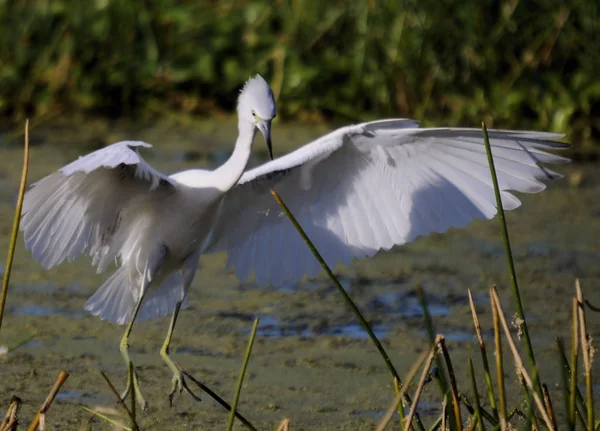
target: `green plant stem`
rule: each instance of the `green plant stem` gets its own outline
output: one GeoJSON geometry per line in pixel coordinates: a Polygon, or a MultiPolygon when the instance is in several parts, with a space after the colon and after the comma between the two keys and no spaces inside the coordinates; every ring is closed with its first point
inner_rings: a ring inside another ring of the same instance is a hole
{"type": "MultiPolygon", "coordinates": [[[[563,375],[564,396],[566,416],[570,420],[569,412],[570,398],[570,388],[571,368],[568,361],[564,344],[557,336],[556,340],[556,344],[559,351],[560,359],[562,365],[563,375]]],[[[579,389],[576,389],[575,396],[576,394],[576,400],[578,407],[576,410],[576,417],[579,422],[582,429],[586,429],[587,426],[580,412],[585,410],[584,401],[579,389]]],[[[574,425],[569,422],[569,429],[574,429],[574,425]]]]}
{"type": "Polygon", "coordinates": [[[522,375],[520,379],[519,379],[522,386],[526,402],[527,408],[527,413],[524,419],[524,429],[532,429],[532,422],[533,424],[533,430],[540,430],[539,425],[536,419],[535,412],[535,406],[533,403],[533,393],[529,390],[525,381],[522,375]]]}
{"type": "Polygon", "coordinates": [[[450,356],[445,343],[445,338],[442,337],[440,341],[440,345],[445,363],[447,368],[450,381],[452,397],[454,413],[454,418],[456,425],[458,431],[462,430],[462,422],[460,406],[459,394],[457,386],[456,379],[453,367],[450,356]]]}
{"type": "Polygon", "coordinates": [[[497,380],[499,399],[499,420],[501,429],[505,429],[507,422],[507,413],[504,376],[503,363],[502,344],[498,311],[495,305],[495,301],[490,289],[490,297],[492,305],[493,323],[495,338],[496,358],[497,380]]]}
{"type": "MultiPolygon", "coordinates": [[[[498,425],[498,421],[492,414],[487,411],[480,404],[480,411],[482,418],[486,419],[489,423],[495,427],[498,425]]],[[[472,416],[475,412],[475,409],[464,393],[459,394],[461,400],[463,404],[472,416]]]]}
{"type": "Polygon", "coordinates": [[[573,431],[575,428],[576,402],[576,395],[578,390],[577,385],[578,356],[579,344],[579,325],[577,305],[577,299],[573,297],[572,308],[572,338],[571,361],[570,386],[569,411],[569,421],[573,431]]]}
{"type": "MultiPolygon", "coordinates": [[[[271,189],[270,191],[276,201],[290,220],[309,248],[338,290],[355,315],[360,324],[365,330],[376,347],[393,377],[398,381],[401,387],[403,383],[390,358],[358,308],[342,286],[338,279],[333,273],[294,216],[275,190],[271,189]]],[[[415,415],[416,426],[422,431],[424,431],[424,428],[417,413],[415,415]]],[[[411,406],[411,398],[406,392],[404,397],[408,405],[411,406]]],[[[404,409],[399,409],[400,416],[401,420],[405,418],[404,409]]]]}
{"type": "MultiPolygon", "coordinates": [[[[424,324],[427,332],[430,344],[431,345],[435,344],[436,334],[435,327],[428,308],[427,299],[421,284],[416,287],[417,295],[419,299],[420,305],[423,311],[424,324]]],[[[443,372],[444,368],[444,358],[438,355],[435,357],[436,362],[438,383],[442,396],[449,391],[449,387],[445,373],[443,372]]]]}
{"type": "Polygon", "coordinates": [[[594,411],[593,381],[592,374],[592,358],[593,352],[590,338],[587,329],[585,314],[585,308],[579,279],[576,279],[576,294],[578,306],[579,326],[580,343],[582,351],[582,355],[585,373],[586,389],[586,397],[587,417],[588,427],[589,431],[594,431],[595,416],[594,411]]]}
{"type": "Polygon", "coordinates": [[[545,401],[545,405],[547,409],[547,413],[553,425],[554,429],[558,429],[555,412],[554,411],[553,406],[550,395],[547,385],[543,384],[545,385],[542,385],[544,394],[545,401]]]}
{"type": "Polygon", "coordinates": [[[441,425],[443,420],[443,415],[440,415],[432,425],[429,429],[429,431],[434,431],[440,428],[441,425]]]}
{"type": "Polygon", "coordinates": [[[232,430],[235,417],[235,413],[239,399],[244,378],[247,367],[249,362],[254,341],[259,322],[259,318],[257,317],[254,322],[252,329],[245,356],[239,376],[237,385],[236,390],[232,404],[227,427],[227,431],[231,431],[232,430]]]}
{"type": "Polygon", "coordinates": [[[475,329],[477,335],[484,372],[490,406],[492,410],[492,413],[496,423],[499,421],[498,410],[496,402],[493,384],[491,376],[485,343],[481,330],[481,328],[470,289],[468,289],[468,294],[471,311],[475,329]]]}
{"type": "Polygon", "coordinates": [[[512,288],[516,305],[517,315],[521,321],[520,326],[523,336],[530,365],[534,371],[532,374],[534,375],[534,390],[543,401],[543,393],[539,377],[533,348],[529,334],[526,319],[518,285],[516,273],[509,239],[509,235],[506,221],[497,177],[487,128],[485,122],[482,122],[482,127],[487,156],[491,174],[502,233],[507,262],[509,269],[512,288]]]}
{"type": "Polygon", "coordinates": [[[431,348],[431,350],[425,365],[423,369],[422,374],[415,392],[415,402],[412,406],[408,415],[405,420],[406,429],[411,430],[412,422],[413,417],[415,416],[419,398],[425,385],[426,380],[432,363],[434,358],[437,354],[440,347],[440,342],[444,339],[443,335],[438,335],[434,344],[431,348]]]}
{"type": "Polygon", "coordinates": [[[555,341],[558,349],[558,353],[561,361],[561,365],[562,391],[564,406],[564,410],[566,414],[567,422],[567,429],[571,430],[574,429],[574,423],[571,418],[569,412],[569,403],[570,395],[569,397],[570,387],[570,367],[568,366],[568,362],[566,362],[566,358],[563,358],[564,352],[564,346],[562,340],[558,337],[556,337],[555,341]]]}
{"type": "Polygon", "coordinates": [[[94,416],[98,416],[99,417],[108,423],[118,428],[122,428],[124,430],[129,431],[133,431],[132,429],[128,427],[121,423],[120,423],[105,415],[95,411],[85,406],[81,406],[84,410],[90,413],[94,416]]]}
{"type": "Polygon", "coordinates": [[[118,404],[122,406],[125,410],[129,417],[132,423],[132,428],[137,429],[139,428],[133,416],[132,411],[128,408],[126,404],[106,374],[102,371],[100,371],[100,374],[103,378],[109,387],[114,396],[117,398],[118,404]]]}
{"type": "Polygon", "coordinates": [[[378,425],[375,431],[383,431],[393,418],[394,412],[401,408],[401,402],[406,391],[410,385],[414,377],[419,369],[427,359],[428,355],[425,351],[412,365],[406,377],[404,386],[400,388],[395,378],[394,380],[395,388],[397,392],[394,401],[378,425]]]}
{"type": "Polygon", "coordinates": [[[1,329],[11,272],[19,229],[23,202],[27,181],[29,161],[29,121],[27,120],[25,124],[24,158],[21,179],[13,224],[6,265],[2,286],[2,290],[0,300],[0,329],[1,329]]]}
{"type": "Polygon", "coordinates": [[[474,371],[472,359],[469,356],[469,371],[474,400],[475,408],[474,406],[475,412],[475,416],[477,420],[477,424],[479,431],[484,431],[485,427],[482,418],[480,407],[480,403],[479,396],[477,388],[477,384],[474,371]]]}
{"type": "MultiPolygon", "coordinates": [[[[531,392],[537,408],[547,428],[551,430],[554,430],[553,424],[548,416],[547,411],[542,398],[534,391],[533,384],[533,380],[529,375],[525,367],[507,322],[505,313],[500,301],[499,297],[495,288],[490,288],[491,293],[497,313],[496,314],[499,318],[509,346],[509,349],[512,354],[515,367],[518,374],[525,382],[530,392],[531,392]]],[[[533,372],[537,372],[537,368],[533,368],[533,372]]],[[[534,420],[537,421],[537,417],[534,416],[534,420]]],[[[535,425],[538,430],[540,426],[535,425]]]]}

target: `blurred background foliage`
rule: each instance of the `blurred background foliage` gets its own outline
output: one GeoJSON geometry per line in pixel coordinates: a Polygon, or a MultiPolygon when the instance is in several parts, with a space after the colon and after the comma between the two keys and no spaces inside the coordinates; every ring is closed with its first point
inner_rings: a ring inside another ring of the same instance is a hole
{"type": "Polygon", "coordinates": [[[169,110],[198,116],[233,111],[239,87],[251,75],[259,71],[272,85],[278,101],[278,112],[282,117],[301,121],[326,120],[354,121],[384,116],[402,116],[419,119],[426,125],[478,126],[483,118],[495,127],[540,129],[567,132],[574,143],[600,141],[600,2],[596,0],[393,0],[341,1],[283,0],[276,1],[96,0],[0,0],[0,113],[6,123],[15,123],[29,116],[33,118],[77,112],[108,117],[150,117],[169,110]]]}

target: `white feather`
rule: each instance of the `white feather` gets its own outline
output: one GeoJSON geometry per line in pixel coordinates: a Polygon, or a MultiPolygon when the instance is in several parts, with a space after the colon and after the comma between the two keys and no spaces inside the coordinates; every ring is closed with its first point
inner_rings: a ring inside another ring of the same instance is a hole
{"type": "MultiPolygon", "coordinates": [[[[273,187],[289,207],[330,266],[373,255],[380,249],[386,250],[432,232],[444,232],[452,227],[465,227],[473,218],[490,219],[496,214],[495,198],[481,130],[475,129],[443,128],[419,129],[413,120],[380,120],[341,128],[287,155],[245,173],[237,186],[228,193],[222,205],[219,221],[212,236],[213,242],[207,251],[228,251],[228,265],[235,267],[238,277],[245,279],[253,270],[258,284],[280,284],[286,281],[297,281],[305,274],[315,276],[321,268],[268,191],[273,187]]],[[[507,190],[534,193],[546,188],[540,180],[559,177],[556,173],[539,166],[539,162],[550,163],[567,162],[565,158],[544,152],[548,149],[559,149],[565,146],[552,140],[562,137],[557,134],[533,132],[490,130],[492,149],[505,210],[517,209],[521,202],[507,190]]]]}

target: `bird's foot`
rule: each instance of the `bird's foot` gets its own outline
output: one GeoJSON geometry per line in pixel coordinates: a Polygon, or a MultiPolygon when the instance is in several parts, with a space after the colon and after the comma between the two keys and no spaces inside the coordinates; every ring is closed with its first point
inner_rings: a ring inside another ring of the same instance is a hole
{"type": "Polygon", "coordinates": [[[135,398],[142,410],[147,411],[148,405],[143,396],[140,389],[137,373],[129,355],[128,335],[125,335],[121,342],[120,350],[123,357],[128,368],[128,375],[126,388],[121,397],[124,402],[133,389],[135,398]]]}
{"type": "Polygon", "coordinates": [[[148,405],[143,396],[140,388],[137,373],[131,364],[129,373],[133,373],[133,375],[128,374],[126,389],[124,391],[121,395],[121,399],[125,402],[127,398],[130,394],[132,389],[132,381],[133,383],[133,389],[135,397],[135,401],[139,404],[143,411],[147,411],[148,405]]]}
{"type": "Polygon", "coordinates": [[[184,391],[190,395],[195,401],[201,402],[201,398],[198,396],[189,388],[182,372],[178,367],[171,359],[169,355],[169,349],[167,342],[161,351],[161,356],[163,360],[171,370],[173,373],[172,382],[172,386],[171,391],[168,396],[169,400],[169,404],[172,408],[173,398],[178,391],[180,394],[184,391]]]}
{"type": "Polygon", "coordinates": [[[184,391],[190,395],[195,401],[202,402],[201,398],[194,393],[188,386],[183,374],[181,371],[177,370],[173,375],[172,382],[172,389],[169,395],[169,403],[172,408],[173,398],[178,391],[180,394],[184,391]]]}

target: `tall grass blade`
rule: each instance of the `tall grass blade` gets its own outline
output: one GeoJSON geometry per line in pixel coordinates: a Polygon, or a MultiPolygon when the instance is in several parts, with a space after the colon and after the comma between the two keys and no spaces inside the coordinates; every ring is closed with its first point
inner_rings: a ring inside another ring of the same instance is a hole
{"type": "Polygon", "coordinates": [[[570,368],[564,356],[564,345],[562,340],[557,336],[555,340],[558,351],[559,357],[561,361],[561,368],[560,366],[562,384],[561,386],[563,398],[565,415],[567,419],[568,430],[574,429],[574,422],[572,422],[569,413],[569,400],[570,382],[569,384],[570,376],[570,368]]]}
{"type": "Polygon", "coordinates": [[[41,406],[28,430],[29,431],[33,431],[37,430],[41,420],[50,407],[53,401],[60,390],[62,386],[68,378],[69,374],[63,370],[59,374],[55,383],[42,406],[41,406]]]}
{"type": "Polygon", "coordinates": [[[474,371],[472,359],[469,357],[469,371],[475,406],[474,405],[475,412],[475,416],[477,420],[477,424],[479,431],[485,431],[485,426],[483,422],[481,413],[479,396],[477,388],[477,384],[474,371]]]}
{"type": "Polygon", "coordinates": [[[578,310],[580,330],[580,336],[582,353],[585,370],[587,419],[588,427],[589,431],[594,431],[594,425],[595,421],[594,416],[594,400],[593,393],[592,370],[592,359],[593,349],[592,342],[587,330],[585,314],[585,308],[580,284],[579,279],[576,279],[576,292],[578,304],[578,310]]]}
{"type": "MultiPolygon", "coordinates": [[[[562,367],[561,366],[563,377],[563,388],[566,417],[569,422],[569,429],[574,429],[575,425],[570,423],[569,407],[570,403],[570,390],[571,368],[568,361],[563,340],[557,337],[556,342],[562,367]]],[[[576,400],[578,408],[576,410],[576,418],[583,430],[588,428],[585,421],[581,415],[581,411],[586,411],[584,404],[583,398],[576,385],[576,400]]],[[[575,312],[573,316],[577,316],[575,312]]]]}
{"type": "Polygon", "coordinates": [[[478,340],[482,361],[490,406],[494,417],[497,423],[499,420],[498,411],[494,392],[494,388],[491,376],[485,343],[483,337],[479,321],[470,289],[468,289],[468,296],[474,325],[478,340]]]}
{"type": "Polygon", "coordinates": [[[288,418],[284,418],[279,425],[277,429],[277,431],[289,431],[290,429],[290,419],[288,418]]]}
{"type": "Polygon", "coordinates": [[[442,337],[440,341],[440,345],[445,363],[447,368],[450,380],[451,389],[453,406],[454,412],[454,418],[456,425],[458,431],[463,430],[461,413],[460,406],[460,400],[454,370],[449,353],[446,346],[445,342],[445,338],[442,337]]]}
{"type": "MultiPolygon", "coordinates": [[[[511,333],[501,304],[498,296],[496,290],[492,287],[491,292],[493,296],[496,309],[508,343],[513,355],[514,362],[518,373],[523,377],[532,393],[536,405],[548,429],[553,430],[555,429],[547,413],[542,399],[534,390],[533,381],[525,368],[511,333]]],[[[534,368],[534,372],[537,372],[537,368],[534,368]]]]}
{"type": "Polygon", "coordinates": [[[2,286],[2,290],[0,300],[0,329],[1,329],[8,289],[14,255],[19,229],[23,200],[26,188],[29,162],[29,120],[26,120],[25,129],[24,155],[22,173],[15,213],[13,224],[6,265],[2,286]]]}
{"type": "MultiPolygon", "coordinates": [[[[419,299],[420,305],[423,311],[424,323],[430,344],[430,345],[434,345],[436,338],[436,332],[433,320],[430,314],[426,296],[421,285],[416,286],[417,295],[419,299]]],[[[438,371],[435,376],[442,395],[446,394],[449,390],[449,386],[445,375],[443,371],[444,369],[444,362],[442,357],[436,356],[435,360],[437,365],[438,371]]]]}
{"type": "Polygon", "coordinates": [[[547,409],[548,416],[549,416],[553,424],[554,429],[558,429],[556,420],[556,416],[554,411],[552,402],[548,388],[546,384],[542,385],[544,396],[546,409],[547,409]]]}
{"type": "Polygon", "coordinates": [[[491,293],[493,288],[490,288],[490,296],[493,318],[493,325],[494,329],[496,361],[497,381],[499,396],[499,421],[501,430],[503,431],[507,429],[507,412],[503,364],[502,343],[498,311],[495,305],[495,301],[493,296],[491,293]]]}
{"type": "MultiPolygon", "coordinates": [[[[118,404],[122,406],[130,419],[131,424],[134,431],[138,430],[139,428],[136,421],[135,417],[133,413],[127,406],[125,402],[120,395],[106,374],[102,371],[99,372],[109,387],[111,391],[118,401],[118,404]]],[[[135,408],[135,401],[133,404],[133,408],[135,408]]],[[[129,384],[134,384],[131,380],[129,384]]],[[[130,363],[132,365],[131,360],[130,363]]]]}
{"type": "MultiPolygon", "coordinates": [[[[81,406],[84,410],[92,414],[92,419],[95,415],[96,416],[102,419],[109,424],[112,425],[118,429],[122,429],[126,431],[133,431],[131,428],[113,419],[108,416],[101,413],[93,410],[85,406],[81,406]]],[[[91,422],[89,427],[90,429],[91,427],[91,422]]]]}
{"type": "Polygon", "coordinates": [[[525,397],[525,401],[527,408],[527,413],[525,416],[524,429],[531,429],[535,431],[540,430],[539,424],[537,418],[535,414],[535,406],[533,402],[533,395],[532,391],[528,389],[527,383],[522,375],[519,380],[522,386],[525,397]]]}
{"type": "MultiPolygon", "coordinates": [[[[533,348],[529,334],[525,315],[519,290],[512,252],[510,244],[508,231],[499,187],[486,124],[482,121],[482,128],[484,136],[484,141],[494,189],[499,218],[507,261],[509,269],[512,288],[516,306],[517,314],[521,322],[521,328],[530,364],[532,368],[537,369],[535,357],[533,348]]],[[[542,390],[537,371],[535,373],[534,389],[540,398],[543,398],[542,390]]]]}
{"type": "Polygon", "coordinates": [[[239,399],[244,378],[248,363],[250,358],[253,345],[255,337],[259,322],[259,318],[257,317],[254,322],[252,329],[245,356],[239,376],[237,385],[230,413],[227,427],[227,431],[231,431],[232,430],[235,417],[235,413],[239,399]]]}
{"type": "Polygon", "coordinates": [[[5,416],[3,420],[0,424],[0,431],[16,431],[18,423],[18,415],[22,401],[19,397],[13,396],[10,402],[9,407],[6,412],[5,416]]]}
{"type": "Polygon", "coordinates": [[[410,410],[409,414],[404,421],[404,426],[406,430],[410,431],[412,428],[412,420],[416,412],[417,405],[427,378],[428,373],[435,356],[437,355],[441,340],[443,340],[443,336],[439,334],[436,338],[435,342],[431,349],[424,368],[423,369],[415,394],[414,402],[410,410]]]}
{"type": "MultiPolygon", "coordinates": [[[[492,414],[487,411],[481,405],[479,406],[482,418],[486,419],[487,421],[495,427],[498,426],[498,420],[495,419],[492,414]]],[[[467,397],[464,393],[459,393],[460,398],[462,403],[466,408],[470,415],[475,415],[475,409],[467,397]]]]}
{"type": "Polygon", "coordinates": [[[577,299],[573,297],[572,308],[572,337],[571,360],[570,386],[569,409],[569,422],[572,426],[571,430],[575,430],[576,401],[577,382],[578,372],[579,333],[578,304],[577,299]]]}
{"type": "MultiPolygon", "coordinates": [[[[397,394],[394,401],[390,407],[387,411],[385,415],[378,425],[375,431],[381,431],[385,429],[390,422],[392,418],[394,413],[397,409],[401,408],[401,402],[405,392],[407,391],[414,377],[419,369],[424,363],[428,356],[427,352],[424,352],[413,364],[410,369],[404,381],[404,385],[398,389],[397,394]]],[[[396,387],[398,388],[397,382],[395,380],[396,387]]]]}
{"type": "MultiPolygon", "coordinates": [[[[290,220],[326,273],[340,293],[369,337],[377,349],[393,377],[399,382],[401,387],[403,384],[392,362],[384,348],[372,330],[370,326],[356,305],[347,293],[337,278],[333,273],[296,219],[282,199],[274,189],[270,189],[270,191],[276,201],[290,220]]],[[[424,431],[424,428],[417,413],[415,419],[418,429],[424,431]]],[[[404,397],[408,407],[411,407],[411,398],[406,392],[404,397]]],[[[401,419],[404,419],[404,410],[400,408],[401,419]]]]}
{"type": "Polygon", "coordinates": [[[448,394],[445,394],[442,403],[442,417],[441,430],[445,431],[449,429],[447,425],[447,419],[448,415],[447,412],[448,394]]]}
{"type": "Polygon", "coordinates": [[[429,429],[429,431],[435,431],[441,427],[443,420],[443,414],[439,416],[429,429]]]}

